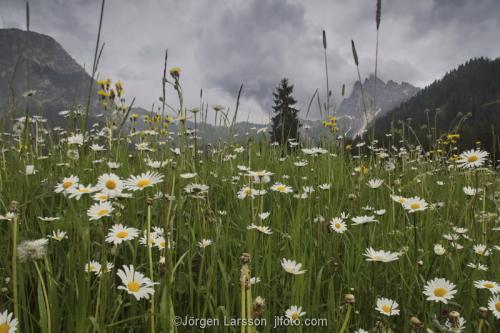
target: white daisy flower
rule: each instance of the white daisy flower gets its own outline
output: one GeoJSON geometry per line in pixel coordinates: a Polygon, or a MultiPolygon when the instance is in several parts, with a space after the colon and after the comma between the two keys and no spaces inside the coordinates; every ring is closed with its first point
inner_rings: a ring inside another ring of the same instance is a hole
{"type": "Polygon", "coordinates": [[[301,270],[302,266],[302,264],[295,261],[283,258],[281,262],[281,264],[285,271],[291,274],[296,275],[300,275],[305,273],[307,271],[305,270],[301,270]]]}
{"type": "Polygon", "coordinates": [[[365,250],[364,256],[367,257],[366,261],[372,261],[383,262],[385,263],[395,261],[399,259],[400,253],[396,252],[392,252],[381,250],[377,251],[370,247],[365,250]]]}
{"type": "Polygon", "coordinates": [[[139,230],[135,228],[126,227],[121,224],[114,224],[109,231],[107,236],[106,238],[106,242],[112,243],[115,245],[121,244],[124,240],[125,241],[131,240],[135,238],[139,235],[139,230]]]}
{"type": "Polygon", "coordinates": [[[392,195],[390,196],[392,200],[401,204],[405,204],[404,203],[407,199],[407,198],[400,196],[396,195],[392,195]]]}
{"type": "Polygon", "coordinates": [[[441,256],[445,254],[446,250],[441,244],[435,244],[433,249],[435,254],[439,256],[441,256]]]}
{"type": "Polygon", "coordinates": [[[107,164],[108,168],[113,169],[113,170],[115,169],[119,169],[117,168],[121,167],[122,164],[121,163],[113,162],[107,162],[107,164]]]}
{"type": "Polygon", "coordinates": [[[253,224],[250,225],[246,227],[248,228],[246,229],[250,230],[255,229],[260,232],[268,235],[272,234],[272,232],[270,228],[266,226],[260,226],[253,224]]]}
{"type": "Polygon", "coordinates": [[[11,212],[7,212],[6,215],[0,215],[0,221],[12,221],[15,217],[16,216],[15,213],[11,212]]]}
{"type": "Polygon", "coordinates": [[[330,190],[331,186],[331,184],[325,183],[323,184],[318,185],[318,188],[322,190],[330,190]]]}
{"type": "Polygon", "coordinates": [[[292,193],[293,191],[292,187],[285,185],[281,183],[275,183],[272,187],[271,185],[271,190],[276,192],[285,193],[292,193]]]}
{"type": "Polygon", "coordinates": [[[182,173],[184,174],[180,174],[180,177],[184,179],[189,179],[193,178],[197,176],[197,173],[182,173]]]}
{"type": "Polygon", "coordinates": [[[98,220],[103,217],[110,216],[114,209],[111,204],[112,203],[106,202],[99,202],[101,203],[96,203],[94,204],[88,209],[87,214],[90,220],[98,220]]]}
{"type": "Polygon", "coordinates": [[[209,186],[203,184],[191,183],[184,187],[184,191],[194,197],[201,197],[207,193],[209,189],[209,186]]]}
{"type": "Polygon", "coordinates": [[[270,178],[273,174],[273,173],[266,170],[261,170],[257,171],[248,171],[248,173],[247,175],[252,178],[254,183],[269,183],[271,179],[270,178]]]}
{"type": "Polygon", "coordinates": [[[71,188],[67,191],[69,194],[69,198],[75,198],[76,200],[80,200],[80,199],[84,194],[88,194],[92,193],[96,191],[96,189],[90,185],[86,186],[82,184],[80,184],[76,187],[71,188]]]}
{"type": "Polygon", "coordinates": [[[58,229],[54,231],[53,230],[51,234],[47,236],[47,237],[57,241],[61,241],[64,239],[68,238],[67,235],[67,233],[58,229]]]}
{"type": "Polygon", "coordinates": [[[473,249],[476,254],[480,256],[487,256],[491,255],[491,250],[488,249],[486,245],[482,244],[478,244],[473,246],[473,249]]]}
{"type": "Polygon", "coordinates": [[[95,144],[95,143],[90,146],[91,150],[96,151],[94,152],[100,151],[104,151],[106,150],[104,146],[103,145],[95,144]]]}
{"type": "Polygon", "coordinates": [[[258,216],[261,220],[265,220],[270,216],[270,212],[261,212],[263,213],[259,213],[258,216]]]}
{"type": "Polygon", "coordinates": [[[461,155],[460,153],[459,159],[457,162],[458,166],[462,168],[472,168],[481,167],[485,162],[489,153],[485,151],[475,150],[464,151],[461,155]]]}
{"type": "Polygon", "coordinates": [[[493,296],[489,298],[488,303],[488,307],[491,312],[492,310],[492,312],[495,317],[495,318],[500,319],[500,296],[498,293],[497,295],[493,295],[493,296]]]}
{"type": "Polygon", "coordinates": [[[398,308],[399,306],[397,302],[393,300],[386,298],[378,298],[376,302],[376,307],[375,309],[385,316],[390,316],[399,315],[400,310],[398,308]]]}
{"type": "Polygon", "coordinates": [[[91,261],[85,264],[84,269],[85,272],[90,273],[94,273],[97,275],[101,270],[101,264],[98,262],[94,260],[91,261]]]}
{"type": "Polygon", "coordinates": [[[379,188],[384,182],[382,179],[370,179],[367,184],[370,188],[375,189],[379,188]]]}
{"type": "Polygon", "coordinates": [[[35,175],[37,172],[37,170],[35,170],[35,166],[33,165],[26,165],[25,168],[25,175],[29,176],[30,175],[35,175]]]}
{"type": "Polygon", "coordinates": [[[69,176],[71,177],[67,177],[63,178],[62,182],[56,185],[55,190],[56,193],[66,193],[72,188],[78,185],[79,179],[77,176],[69,176]]]}
{"type": "Polygon", "coordinates": [[[435,278],[434,280],[428,281],[424,287],[423,293],[427,296],[427,301],[441,302],[447,304],[449,300],[453,299],[454,295],[457,291],[455,289],[456,285],[443,278],[435,278]]]}
{"type": "Polygon", "coordinates": [[[159,183],[163,182],[163,176],[156,172],[146,172],[148,173],[143,173],[137,176],[132,176],[128,178],[128,179],[124,181],[124,187],[129,190],[134,191],[142,190],[145,188],[153,186],[159,183]]]}
{"type": "Polygon", "coordinates": [[[455,333],[459,333],[464,331],[466,329],[465,324],[466,324],[466,320],[462,317],[455,318],[453,322],[449,319],[446,320],[445,325],[449,330],[449,332],[455,333]]]}
{"type": "Polygon", "coordinates": [[[127,291],[127,293],[132,295],[138,300],[143,299],[141,298],[149,299],[151,295],[155,292],[153,287],[156,283],[153,282],[143,274],[135,270],[134,266],[130,265],[128,266],[124,265],[122,268],[117,271],[117,275],[119,276],[121,280],[123,285],[118,286],[118,289],[127,291]]]}
{"type": "Polygon", "coordinates": [[[38,219],[43,222],[49,222],[56,221],[62,219],[58,216],[37,216],[37,220],[38,219]]]}
{"type": "Polygon", "coordinates": [[[155,161],[148,159],[146,161],[146,165],[151,168],[155,169],[159,169],[163,167],[168,164],[168,161],[155,161]]]}
{"type": "Polygon", "coordinates": [[[472,262],[467,264],[467,267],[483,271],[487,271],[488,270],[488,266],[480,263],[472,263],[472,262]]]}
{"type": "Polygon", "coordinates": [[[118,197],[123,190],[123,182],[116,174],[110,173],[105,173],[99,177],[97,183],[96,188],[101,192],[107,195],[111,198],[118,197]]]}
{"type": "Polygon", "coordinates": [[[204,249],[214,243],[213,242],[213,241],[209,239],[202,239],[201,241],[197,243],[198,247],[201,247],[199,248],[204,249]]]}
{"type": "Polygon", "coordinates": [[[478,189],[470,187],[471,186],[465,186],[467,187],[463,187],[463,192],[468,196],[473,196],[482,191],[482,189],[478,189]]]}
{"type": "Polygon", "coordinates": [[[479,280],[474,282],[474,286],[479,289],[486,289],[490,291],[491,293],[495,294],[500,293],[500,285],[497,283],[493,281],[483,280],[479,280]]]}
{"type": "Polygon", "coordinates": [[[407,198],[402,205],[407,210],[411,213],[419,211],[423,211],[427,209],[428,205],[426,201],[425,200],[418,197],[413,197],[411,198],[407,198]]]}
{"type": "Polygon", "coordinates": [[[13,333],[17,331],[18,320],[14,317],[13,313],[9,313],[6,309],[4,312],[0,313],[0,332],[3,333],[13,333]]]}
{"type": "Polygon", "coordinates": [[[70,145],[75,144],[80,146],[83,145],[84,139],[82,134],[74,134],[76,135],[69,136],[67,139],[68,144],[70,145]]]}
{"type": "Polygon", "coordinates": [[[250,280],[251,285],[254,285],[261,282],[261,281],[260,277],[252,277],[250,280]]]}
{"type": "Polygon", "coordinates": [[[353,225],[360,225],[368,223],[378,222],[378,220],[376,220],[374,216],[368,216],[364,215],[366,216],[360,216],[354,217],[350,220],[353,222],[353,225]]]}
{"type": "Polygon", "coordinates": [[[110,196],[105,193],[101,192],[100,192],[93,194],[93,200],[103,202],[108,201],[110,198],[110,196]]]}
{"type": "Polygon", "coordinates": [[[293,305],[288,309],[286,310],[285,315],[288,318],[292,321],[295,321],[293,322],[300,320],[300,317],[304,316],[306,313],[302,311],[302,307],[298,307],[298,306],[293,305]]]}
{"type": "Polygon", "coordinates": [[[259,191],[251,188],[252,187],[246,186],[245,186],[237,192],[237,198],[242,200],[247,198],[251,198],[253,199],[257,194],[258,196],[259,191]]]}
{"type": "Polygon", "coordinates": [[[329,226],[331,230],[341,234],[345,232],[347,229],[347,225],[343,220],[343,219],[337,217],[335,218],[334,218],[330,221],[329,226]]]}

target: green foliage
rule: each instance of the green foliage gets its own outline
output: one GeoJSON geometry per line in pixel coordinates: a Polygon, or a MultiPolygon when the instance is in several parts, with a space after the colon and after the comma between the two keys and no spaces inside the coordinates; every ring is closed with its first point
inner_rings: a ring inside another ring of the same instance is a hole
{"type": "MultiPolygon", "coordinates": [[[[486,58],[477,58],[471,60],[446,74],[443,78],[422,89],[418,94],[389,113],[376,121],[376,136],[384,141],[385,134],[392,132],[394,128],[401,128],[403,123],[411,128],[412,133],[404,138],[423,145],[426,148],[431,149],[441,135],[445,133],[460,133],[459,148],[464,149],[474,147],[479,140],[482,148],[498,154],[499,150],[498,142],[500,127],[500,104],[494,102],[500,98],[500,59],[491,60],[486,58]]],[[[403,133],[397,131],[393,133],[401,138],[403,133]]]]}

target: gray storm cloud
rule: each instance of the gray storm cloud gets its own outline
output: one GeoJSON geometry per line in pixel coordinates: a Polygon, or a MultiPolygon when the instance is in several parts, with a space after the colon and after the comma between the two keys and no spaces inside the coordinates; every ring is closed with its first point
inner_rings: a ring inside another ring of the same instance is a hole
{"type": "MultiPolygon", "coordinates": [[[[328,57],[331,88],[338,103],[341,84],[345,83],[349,89],[356,80],[356,72],[351,58],[350,39],[355,39],[360,57],[362,75],[367,76],[373,71],[375,42],[375,0],[311,0],[307,1],[291,0],[195,0],[173,1],[147,0],[142,1],[122,0],[107,0],[103,36],[106,45],[100,68],[100,75],[124,80],[129,94],[137,97],[137,104],[147,108],[157,101],[161,91],[161,75],[164,50],[169,49],[169,65],[183,68],[182,80],[188,106],[198,105],[199,89],[203,88],[206,102],[233,106],[240,83],[244,85],[241,120],[267,121],[274,88],[282,77],[288,77],[295,86],[295,94],[303,110],[317,87],[325,97],[325,80],[321,32],[325,28],[328,38],[328,57]]],[[[379,74],[385,80],[407,81],[415,85],[424,86],[471,57],[482,56],[499,57],[500,45],[497,41],[500,28],[500,3],[496,0],[384,0],[383,4],[380,43],[379,74]]],[[[97,28],[100,0],[45,0],[31,2],[32,30],[51,35],[82,65],[91,63],[97,28]]],[[[24,2],[17,0],[0,0],[0,27],[24,27],[24,2]]],[[[175,95],[169,94],[169,100],[174,101],[175,95]]],[[[313,116],[318,116],[316,110],[312,110],[313,116]]]]}

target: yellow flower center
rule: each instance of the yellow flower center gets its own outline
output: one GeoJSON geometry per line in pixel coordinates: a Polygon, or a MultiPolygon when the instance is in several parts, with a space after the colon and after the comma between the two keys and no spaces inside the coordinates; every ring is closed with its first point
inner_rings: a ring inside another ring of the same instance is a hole
{"type": "Polygon", "coordinates": [[[300,318],[299,314],[298,313],[294,313],[291,315],[291,319],[295,321],[296,320],[300,318]]]}
{"type": "Polygon", "coordinates": [[[135,281],[132,281],[127,284],[127,288],[132,292],[138,292],[140,289],[140,284],[135,281]]]}
{"type": "Polygon", "coordinates": [[[339,223],[335,223],[335,228],[340,229],[341,228],[341,224],[339,223]]]}
{"type": "Polygon", "coordinates": [[[439,287],[434,290],[434,295],[437,297],[443,297],[447,294],[447,290],[444,288],[439,287]]]}
{"type": "Polygon", "coordinates": [[[73,184],[73,182],[71,181],[67,181],[63,182],[63,188],[66,189],[70,188],[73,184]]]}
{"type": "Polygon", "coordinates": [[[467,162],[474,162],[478,160],[478,159],[477,155],[472,155],[470,156],[469,156],[467,160],[469,161],[467,162]]]}
{"type": "Polygon", "coordinates": [[[495,305],[495,307],[496,311],[500,312],[500,302],[497,302],[495,305]]]}
{"type": "Polygon", "coordinates": [[[244,191],[245,194],[247,195],[251,195],[252,193],[252,192],[251,188],[246,188],[244,191]]]}
{"type": "Polygon", "coordinates": [[[151,184],[151,180],[147,178],[145,178],[138,180],[136,183],[137,187],[142,188],[143,188],[151,184]]]}
{"type": "Polygon", "coordinates": [[[109,210],[107,209],[102,209],[98,211],[96,215],[99,216],[103,216],[107,214],[108,214],[109,210]]]}
{"type": "Polygon", "coordinates": [[[107,180],[105,184],[106,188],[110,190],[114,190],[115,189],[117,185],[116,181],[115,181],[111,179],[109,180],[107,180]]]}
{"type": "Polygon", "coordinates": [[[286,187],[282,185],[279,186],[278,187],[277,185],[276,190],[280,192],[284,192],[286,189],[286,187]]]}
{"type": "Polygon", "coordinates": [[[382,311],[385,313],[391,313],[391,311],[392,307],[386,304],[382,306],[382,311]]]}
{"type": "Polygon", "coordinates": [[[119,231],[121,232],[116,233],[116,237],[122,239],[128,236],[130,234],[126,231],[119,231]]]}
{"type": "Polygon", "coordinates": [[[0,324],[0,333],[8,333],[10,328],[8,324],[6,323],[8,322],[3,322],[5,323],[0,324]]]}
{"type": "Polygon", "coordinates": [[[421,208],[421,205],[418,203],[412,203],[410,206],[413,210],[421,208]]]}
{"type": "Polygon", "coordinates": [[[90,192],[89,188],[81,188],[77,190],[79,191],[77,192],[82,193],[88,193],[90,192]]]}
{"type": "Polygon", "coordinates": [[[490,289],[495,287],[495,284],[494,284],[490,282],[485,282],[483,286],[486,288],[490,289]]]}

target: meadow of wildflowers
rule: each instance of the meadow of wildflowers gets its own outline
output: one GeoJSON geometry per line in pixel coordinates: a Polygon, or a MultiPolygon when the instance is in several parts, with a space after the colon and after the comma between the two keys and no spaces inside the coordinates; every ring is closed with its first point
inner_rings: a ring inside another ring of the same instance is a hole
{"type": "MultiPolygon", "coordinates": [[[[327,101],[325,127],[332,133],[313,143],[290,139],[285,146],[270,141],[267,127],[252,129],[248,136],[208,142],[199,136],[196,122],[213,116],[216,123],[232,128],[228,109],[220,105],[186,109],[181,86],[182,71],[177,66],[168,71],[165,63],[160,113],[145,115],[134,114],[125,99],[123,83],[99,79],[97,95],[105,118],[92,125],[88,107],[77,107],[63,113],[68,125],[54,128],[40,116],[27,114],[11,123],[6,120],[0,142],[0,333],[71,332],[313,332],[500,332],[500,234],[498,172],[494,155],[480,148],[458,151],[459,133],[444,133],[430,151],[395,132],[386,133],[389,144],[367,137],[353,141],[338,136],[336,119],[327,101]],[[165,89],[173,89],[178,95],[178,107],[172,108],[165,101],[165,89]]],[[[377,1],[376,21],[378,46],[381,1],[377,1]]],[[[353,58],[358,67],[356,48],[352,41],[353,58]]],[[[366,124],[374,117],[365,110],[366,124]]],[[[323,42],[326,63],[326,37],[323,31],[323,42]]],[[[94,60],[93,75],[98,71],[94,60]]]]}
{"type": "MultiPolygon", "coordinates": [[[[333,134],[312,147],[293,141],[289,148],[269,143],[263,130],[257,137],[209,144],[200,142],[196,132],[187,128],[186,113],[179,110],[178,118],[129,116],[120,103],[122,83],[99,82],[101,102],[108,119],[84,133],[72,127],[50,129],[40,117],[17,120],[25,125],[3,134],[1,144],[0,195],[1,210],[0,275],[0,332],[104,332],[193,332],[203,329],[218,332],[271,332],[278,331],[317,332],[496,332],[500,318],[498,180],[491,155],[479,148],[456,154],[452,144],[445,149],[428,152],[404,140],[385,149],[376,140],[347,143],[333,134]],[[207,326],[207,319],[219,319],[218,325],[207,326]],[[134,130],[140,120],[145,122],[143,130],[134,130]],[[275,328],[275,317],[287,319],[275,328]],[[305,326],[321,319],[320,326],[305,326]],[[176,132],[168,131],[171,124],[176,123],[176,132]],[[124,128],[118,125],[126,117],[124,128]]],[[[179,87],[180,69],[172,70],[173,87],[179,87]]]]}

